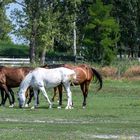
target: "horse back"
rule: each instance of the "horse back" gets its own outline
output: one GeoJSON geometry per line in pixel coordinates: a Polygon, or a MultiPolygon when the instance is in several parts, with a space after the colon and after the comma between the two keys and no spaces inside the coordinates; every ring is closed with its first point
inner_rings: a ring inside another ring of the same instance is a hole
{"type": "Polygon", "coordinates": [[[1,70],[1,71],[5,77],[6,81],[6,83],[5,84],[10,87],[15,87],[19,86],[21,82],[30,70],[30,68],[18,67],[3,67],[1,70]]]}
{"type": "Polygon", "coordinates": [[[65,67],[71,69],[75,71],[77,79],[76,81],[78,81],[74,84],[80,84],[86,81],[90,81],[91,80],[93,76],[91,68],[87,65],[86,64],[76,65],[78,66],[73,65],[65,64],[65,67]]]}

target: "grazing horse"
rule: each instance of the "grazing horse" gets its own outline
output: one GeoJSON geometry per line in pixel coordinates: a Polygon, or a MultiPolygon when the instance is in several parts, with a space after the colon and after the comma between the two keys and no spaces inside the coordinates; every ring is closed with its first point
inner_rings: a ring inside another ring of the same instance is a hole
{"type": "Polygon", "coordinates": [[[8,89],[16,87],[18,87],[25,76],[32,70],[34,69],[30,67],[9,67],[1,66],[0,69],[0,89],[4,90],[6,94],[5,98],[3,98],[5,96],[2,96],[2,101],[2,105],[4,105],[7,98],[7,97],[9,98],[10,106],[13,106],[14,101],[13,101],[14,96],[13,94],[11,98],[11,95],[8,89]]]}
{"type": "Polygon", "coordinates": [[[38,90],[42,91],[43,94],[48,101],[49,102],[49,106],[51,109],[52,105],[52,104],[48,97],[47,93],[45,89],[45,87],[48,88],[55,87],[61,84],[65,87],[67,94],[68,99],[66,109],[71,109],[72,107],[72,96],[70,88],[70,83],[76,80],[76,75],[74,71],[67,68],[61,67],[60,68],[50,69],[41,68],[37,68],[28,74],[27,75],[22,82],[21,81],[20,88],[18,93],[19,99],[19,106],[22,107],[24,106],[25,102],[25,92],[30,85],[33,88],[35,100],[34,109],[37,105],[37,92],[38,90]]]}
{"type": "MultiPolygon", "coordinates": [[[[59,65],[60,66],[62,66],[70,69],[75,71],[77,79],[76,77],[76,81],[72,84],[76,85],[80,85],[83,95],[84,99],[83,98],[83,103],[82,105],[84,109],[86,105],[86,99],[88,94],[89,88],[89,86],[91,82],[94,77],[96,78],[96,83],[98,80],[99,86],[98,90],[100,90],[102,87],[102,78],[100,74],[96,69],[89,66],[85,64],[77,65],[77,66],[66,64],[63,64],[59,65]]],[[[57,93],[56,91],[58,88],[59,92],[59,104],[61,107],[62,103],[62,86],[60,85],[54,89],[54,95],[52,99],[53,102],[54,100],[54,99],[57,93]]],[[[48,64],[48,67],[55,67],[55,66],[56,65],[51,65],[49,66],[48,64]]],[[[58,66],[57,64],[56,66],[57,68],[58,66]]]]}

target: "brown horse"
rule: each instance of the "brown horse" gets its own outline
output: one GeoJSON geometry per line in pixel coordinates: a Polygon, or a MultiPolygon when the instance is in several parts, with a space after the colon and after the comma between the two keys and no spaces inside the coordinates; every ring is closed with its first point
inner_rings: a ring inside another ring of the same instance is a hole
{"type": "Polygon", "coordinates": [[[13,97],[11,97],[11,95],[8,89],[16,87],[18,87],[25,76],[32,70],[34,69],[30,67],[9,67],[1,66],[0,69],[0,89],[4,90],[6,94],[6,95],[5,99],[2,99],[2,104],[4,105],[7,98],[8,96],[9,100],[11,106],[12,105],[14,101],[13,102],[13,97]]]}
{"type": "MultiPolygon", "coordinates": [[[[102,78],[98,71],[95,69],[85,64],[80,65],[76,66],[67,64],[64,64],[60,65],[56,65],[57,68],[59,66],[61,66],[74,70],[76,73],[77,78],[75,82],[72,84],[76,85],[80,85],[83,95],[84,99],[83,102],[82,106],[83,104],[83,109],[86,105],[86,99],[88,94],[89,88],[89,86],[94,77],[96,78],[96,81],[98,81],[99,85],[98,91],[99,90],[102,88],[102,78]]],[[[56,91],[58,87],[59,93],[59,104],[61,107],[62,103],[62,86],[60,85],[54,89],[54,95],[52,99],[53,101],[57,93],[56,91]]],[[[48,64],[48,68],[53,67],[55,67],[55,65],[50,65],[50,67],[48,64]]]]}

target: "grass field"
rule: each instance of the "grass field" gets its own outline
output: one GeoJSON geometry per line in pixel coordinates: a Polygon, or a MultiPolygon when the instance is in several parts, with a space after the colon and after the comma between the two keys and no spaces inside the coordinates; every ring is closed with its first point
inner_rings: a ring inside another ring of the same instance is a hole
{"type": "MultiPolygon", "coordinates": [[[[90,88],[89,95],[87,99],[87,109],[82,109],[82,100],[83,98],[79,86],[75,87],[72,87],[74,105],[74,109],[70,110],[65,110],[66,101],[66,97],[64,92],[63,101],[63,109],[57,109],[57,102],[55,102],[52,109],[48,109],[48,104],[40,93],[40,106],[37,110],[25,109],[20,109],[19,110],[17,100],[15,109],[8,108],[8,102],[5,107],[0,107],[0,140],[47,140],[81,140],[104,139],[116,139],[123,140],[140,139],[140,82],[133,81],[119,81],[105,80],[103,88],[98,94],[95,94],[95,84],[92,84],[90,88]]],[[[51,92],[53,90],[49,90],[50,97],[52,97],[51,92]]]]}

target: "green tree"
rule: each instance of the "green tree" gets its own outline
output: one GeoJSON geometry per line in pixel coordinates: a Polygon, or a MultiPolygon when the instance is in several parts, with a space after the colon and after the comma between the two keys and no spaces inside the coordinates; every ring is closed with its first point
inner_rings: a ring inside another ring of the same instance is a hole
{"type": "Polygon", "coordinates": [[[85,35],[83,45],[84,43],[83,51],[84,57],[88,60],[97,62],[101,62],[104,64],[109,64],[113,58],[115,53],[115,45],[119,38],[119,27],[116,21],[111,15],[110,12],[111,14],[112,5],[105,5],[101,0],[97,0],[96,2],[91,4],[89,8],[89,20],[85,28],[85,35]]]}
{"type": "Polygon", "coordinates": [[[139,13],[138,6],[140,2],[139,0],[114,0],[116,1],[112,1],[113,6],[114,4],[113,12],[112,10],[113,15],[117,20],[120,26],[120,38],[118,46],[117,46],[120,52],[120,57],[122,53],[122,51],[126,51],[130,57],[134,57],[135,52],[137,51],[139,34],[138,32],[138,28],[139,24],[138,23],[139,13]]]}
{"type": "Polygon", "coordinates": [[[68,51],[69,51],[69,53],[75,56],[76,56],[77,52],[77,40],[78,36],[77,32],[78,30],[77,23],[79,19],[79,15],[80,11],[79,13],[80,9],[79,11],[81,4],[81,0],[72,0],[74,1],[68,0],[64,0],[59,3],[59,9],[60,13],[61,13],[59,17],[61,17],[58,19],[60,32],[59,38],[58,36],[57,39],[58,43],[60,43],[60,46],[58,48],[59,50],[68,51]]]}
{"type": "Polygon", "coordinates": [[[53,45],[53,43],[52,41],[56,31],[55,31],[57,27],[55,26],[54,26],[57,20],[54,20],[57,18],[55,18],[57,14],[56,13],[54,10],[56,2],[57,1],[45,0],[39,0],[41,1],[33,0],[25,0],[21,2],[23,3],[17,3],[20,4],[23,6],[23,10],[21,11],[15,9],[14,16],[13,15],[14,19],[16,15],[17,22],[15,23],[18,23],[19,27],[16,31],[16,34],[24,37],[29,41],[30,51],[30,59],[31,63],[35,63],[36,58],[39,56],[40,56],[41,63],[44,63],[46,51],[50,46],[50,49],[53,45]]]}
{"type": "Polygon", "coordinates": [[[11,2],[8,0],[3,0],[5,1],[0,1],[0,40],[11,41],[11,39],[9,35],[10,31],[11,33],[12,28],[10,20],[7,18],[6,13],[6,5],[7,5],[11,2]]]}
{"type": "Polygon", "coordinates": [[[55,39],[59,36],[59,32],[60,32],[58,19],[60,15],[60,13],[58,9],[56,8],[56,4],[55,2],[53,3],[47,4],[47,6],[45,6],[44,11],[42,11],[41,15],[42,17],[40,21],[40,25],[39,30],[38,39],[37,39],[39,44],[39,48],[38,48],[40,53],[39,53],[41,57],[40,56],[41,64],[44,64],[46,55],[46,53],[50,51],[54,51],[54,43],[55,39]]]}

